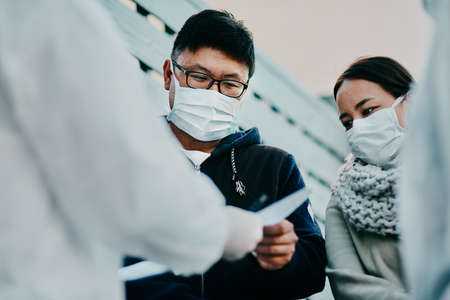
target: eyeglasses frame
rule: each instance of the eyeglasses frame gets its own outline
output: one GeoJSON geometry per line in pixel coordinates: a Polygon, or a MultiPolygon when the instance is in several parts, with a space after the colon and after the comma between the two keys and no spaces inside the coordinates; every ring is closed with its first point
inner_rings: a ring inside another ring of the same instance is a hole
{"type": "Polygon", "coordinates": [[[179,65],[176,61],[172,59],[172,61],[173,65],[179,69],[179,70],[185,74],[186,78],[186,85],[190,88],[197,89],[194,87],[190,86],[188,82],[188,78],[189,74],[194,73],[202,74],[211,78],[211,81],[206,89],[210,89],[214,84],[216,81],[218,84],[218,92],[228,97],[234,98],[238,98],[242,96],[248,87],[248,84],[236,80],[228,79],[222,79],[220,80],[216,79],[209,75],[201,72],[193,71],[188,71],[179,65]],[[227,95],[222,93],[220,87],[220,83],[224,81],[230,81],[238,83],[243,85],[244,87],[241,93],[237,96],[233,96],[227,95]]]}

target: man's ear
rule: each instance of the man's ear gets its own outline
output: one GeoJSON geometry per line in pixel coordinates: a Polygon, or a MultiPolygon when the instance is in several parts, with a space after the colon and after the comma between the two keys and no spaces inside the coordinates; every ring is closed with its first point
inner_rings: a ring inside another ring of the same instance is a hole
{"type": "Polygon", "coordinates": [[[166,59],[164,62],[163,67],[164,87],[166,90],[170,90],[170,86],[172,78],[171,62],[170,59],[166,59]]]}

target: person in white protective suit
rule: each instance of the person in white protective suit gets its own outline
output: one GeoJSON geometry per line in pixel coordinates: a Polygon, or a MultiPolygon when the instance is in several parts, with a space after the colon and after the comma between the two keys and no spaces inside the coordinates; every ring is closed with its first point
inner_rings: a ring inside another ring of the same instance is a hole
{"type": "Polygon", "coordinates": [[[122,292],[117,273],[124,253],[140,255],[167,266],[176,272],[185,273],[202,272],[223,256],[237,258],[254,249],[262,235],[261,220],[251,213],[234,208],[225,208],[221,194],[207,178],[193,173],[192,168],[179,151],[166,126],[152,110],[152,99],[148,99],[137,68],[104,11],[95,1],[0,1],[0,299],[43,299],[47,300],[120,299],[122,292]]]}
{"type": "Polygon", "coordinates": [[[435,22],[435,34],[426,71],[411,100],[412,109],[409,121],[409,130],[412,134],[405,139],[404,149],[402,179],[400,190],[400,219],[404,237],[403,250],[406,261],[405,266],[415,299],[427,300],[450,299],[450,160],[450,0],[424,0],[424,6],[433,18],[435,22]]]}

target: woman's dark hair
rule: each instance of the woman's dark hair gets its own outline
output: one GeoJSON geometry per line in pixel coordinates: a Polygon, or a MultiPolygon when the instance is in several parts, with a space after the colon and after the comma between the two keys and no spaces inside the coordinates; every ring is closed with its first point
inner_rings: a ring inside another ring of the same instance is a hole
{"type": "Polygon", "coordinates": [[[200,47],[210,47],[222,51],[231,57],[238,61],[246,64],[249,70],[249,78],[253,75],[255,67],[255,57],[253,39],[251,34],[241,21],[237,21],[232,14],[225,11],[212,10],[208,9],[195,14],[188,18],[176,37],[172,51],[172,59],[176,60],[181,53],[186,49],[188,49],[193,52],[197,51],[200,47]]]}
{"type": "Polygon", "coordinates": [[[376,83],[395,98],[399,97],[407,93],[415,79],[412,76],[403,66],[393,59],[386,57],[379,57],[365,57],[357,60],[338,78],[334,87],[334,96],[336,100],[337,93],[343,82],[348,79],[361,79],[376,83]]]}

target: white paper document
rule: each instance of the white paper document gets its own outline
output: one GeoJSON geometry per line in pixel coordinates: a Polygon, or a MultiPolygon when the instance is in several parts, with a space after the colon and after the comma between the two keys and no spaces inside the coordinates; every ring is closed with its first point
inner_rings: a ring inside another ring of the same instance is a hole
{"type": "Polygon", "coordinates": [[[307,200],[311,193],[310,189],[306,187],[272,204],[257,212],[257,214],[262,217],[264,226],[274,225],[280,222],[287,217],[293,212],[307,200]]]}
{"type": "Polygon", "coordinates": [[[126,267],[122,267],[119,271],[119,278],[123,281],[131,281],[140,279],[145,277],[152,276],[168,272],[170,271],[166,266],[162,265],[149,261],[143,261],[126,267]]]}

